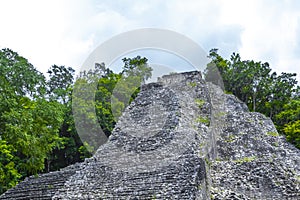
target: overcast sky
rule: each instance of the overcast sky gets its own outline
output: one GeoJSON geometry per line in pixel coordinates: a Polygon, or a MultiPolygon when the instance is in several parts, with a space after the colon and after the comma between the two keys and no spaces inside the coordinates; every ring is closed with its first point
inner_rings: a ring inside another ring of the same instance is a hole
{"type": "Polygon", "coordinates": [[[278,72],[294,72],[300,75],[300,1],[294,0],[244,0],[171,0],[167,1],[161,0],[67,0],[51,0],[47,1],[33,0],[12,0],[8,1],[0,0],[0,48],[10,48],[26,58],[40,71],[45,72],[53,64],[70,66],[77,69],[81,66],[89,54],[99,45],[113,36],[134,29],[151,27],[172,30],[187,36],[199,44],[207,52],[213,48],[218,48],[221,55],[228,59],[232,52],[240,52],[242,59],[253,59],[257,61],[269,62],[272,69],[278,72]]]}

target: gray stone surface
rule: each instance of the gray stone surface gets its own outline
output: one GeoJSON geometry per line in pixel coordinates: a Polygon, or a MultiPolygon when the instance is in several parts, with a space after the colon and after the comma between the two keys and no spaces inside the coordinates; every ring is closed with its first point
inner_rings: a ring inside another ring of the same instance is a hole
{"type": "Polygon", "coordinates": [[[300,199],[299,168],[300,155],[298,149],[286,142],[282,136],[279,136],[271,120],[258,113],[251,113],[240,103],[238,99],[231,95],[226,95],[226,115],[224,115],[225,122],[217,141],[217,151],[218,157],[211,164],[210,174],[212,181],[212,185],[211,190],[213,199],[300,199]]]}
{"type": "Polygon", "coordinates": [[[79,170],[80,166],[79,164],[76,164],[65,168],[60,171],[52,172],[45,174],[41,174],[37,176],[32,176],[27,178],[22,182],[2,195],[0,197],[1,200],[8,199],[17,199],[21,200],[30,199],[51,199],[58,190],[59,188],[63,187],[66,181],[79,170]]]}
{"type": "Polygon", "coordinates": [[[227,95],[218,87],[203,80],[199,71],[164,76],[156,82],[143,86],[142,90],[133,103],[127,107],[116,126],[107,143],[101,146],[93,157],[82,163],[74,165],[59,171],[28,178],[1,196],[0,199],[299,199],[300,163],[300,151],[285,141],[285,137],[279,136],[271,120],[258,113],[250,113],[246,105],[232,95],[227,95]]]}

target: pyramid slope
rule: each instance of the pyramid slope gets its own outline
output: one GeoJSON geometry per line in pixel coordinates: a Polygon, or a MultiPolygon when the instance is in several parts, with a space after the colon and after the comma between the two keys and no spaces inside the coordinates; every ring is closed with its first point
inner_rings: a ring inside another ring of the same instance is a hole
{"type": "Polygon", "coordinates": [[[84,162],[59,171],[28,178],[2,195],[0,199],[300,199],[300,151],[286,142],[285,138],[278,135],[272,121],[261,114],[249,112],[246,105],[240,101],[235,96],[224,94],[220,87],[204,82],[199,71],[163,76],[158,82],[143,86],[142,90],[132,104],[128,106],[116,126],[108,141],[98,149],[95,155],[84,162]]]}

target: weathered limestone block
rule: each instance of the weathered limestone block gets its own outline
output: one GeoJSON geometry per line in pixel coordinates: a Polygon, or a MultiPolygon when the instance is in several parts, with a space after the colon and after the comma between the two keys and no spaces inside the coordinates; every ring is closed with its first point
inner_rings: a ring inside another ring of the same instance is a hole
{"type": "Polygon", "coordinates": [[[300,195],[299,169],[300,157],[299,150],[287,142],[284,137],[278,135],[274,125],[270,119],[259,113],[250,113],[245,105],[232,95],[224,95],[226,112],[224,118],[225,122],[217,141],[217,152],[218,156],[211,164],[210,174],[212,182],[212,186],[211,190],[213,199],[294,199],[299,199],[300,195]]]}

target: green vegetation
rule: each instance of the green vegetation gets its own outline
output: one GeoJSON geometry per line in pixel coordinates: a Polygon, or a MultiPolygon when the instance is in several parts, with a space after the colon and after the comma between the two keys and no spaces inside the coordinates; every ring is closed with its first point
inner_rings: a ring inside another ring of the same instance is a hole
{"type": "Polygon", "coordinates": [[[251,162],[255,160],[257,158],[254,156],[250,157],[246,157],[236,160],[233,161],[239,164],[241,164],[247,162],[251,162]]]}
{"type": "MultiPolygon", "coordinates": [[[[268,63],[257,62],[252,60],[242,60],[239,54],[235,53],[232,54],[229,60],[223,58],[218,54],[217,49],[212,49],[209,54],[211,62],[206,69],[205,76],[207,81],[214,81],[213,77],[217,70],[220,74],[223,80],[226,93],[231,93],[247,104],[250,111],[259,112],[271,118],[273,121],[279,133],[286,135],[287,140],[300,149],[300,88],[297,84],[295,73],[286,73],[284,72],[279,75],[272,71],[268,63]]],[[[268,135],[277,136],[275,133],[268,133],[268,135]]],[[[219,84],[217,81],[215,84],[219,84]]]]}
{"type": "Polygon", "coordinates": [[[219,118],[224,117],[226,114],[226,112],[221,112],[223,111],[216,113],[215,116],[219,118]]]}
{"type": "Polygon", "coordinates": [[[276,147],[280,146],[279,145],[279,143],[278,142],[274,142],[272,145],[276,147]]]}
{"type": "Polygon", "coordinates": [[[9,49],[4,49],[0,51],[0,150],[1,148],[0,158],[1,162],[0,167],[0,192],[3,192],[14,185],[22,178],[36,173],[43,170],[45,166],[44,162],[53,149],[61,147],[63,142],[62,138],[59,137],[59,130],[63,121],[64,107],[61,103],[51,100],[47,95],[48,90],[46,81],[44,76],[39,72],[24,58],[9,49]]]}
{"type": "Polygon", "coordinates": [[[296,179],[296,180],[300,182],[300,176],[299,175],[295,175],[296,179]]]}
{"type": "Polygon", "coordinates": [[[283,130],[283,131],[286,135],[287,136],[287,140],[292,142],[293,143],[294,143],[297,148],[300,148],[300,120],[296,120],[298,121],[287,123],[289,124],[286,124],[283,130]]]}
{"type": "Polygon", "coordinates": [[[206,163],[209,168],[211,167],[212,163],[206,156],[204,159],[206,163]]]}
{"type": "Polygon", "coordinates": [[[236,136],[234,135],[229,135],[226,139],[225,141],[230,143],[234,141],[236,138],[236,136]]]}
{"type": "Polygon", "coordinates": [[[196,118],[196,123],[202,123],[208,126],[210,123],[210,122],[209,118],[200,116],[196,118]]]}
{"type": "MultiPolygon", "coordinates": [[[[83,144],[78,135],[75,127],[72,109],[72,101],[81,99],[73,99],[72,95],[74,91],[74,70],[70,67],[53,65],[48,71],[49,78],[47,80],[44,75],[35,69],[33,65],[28,62],[28,60],[9,49],[2,49],[0,52],[0,162],[0,193],[4,192],[8,189],[14,186],[21,180],[28,176],[33,175],[37,176],[37,173],[52,171],[83,160],[87,157],[91,156],[91,149],[97,148],[92,144],[83,144]]],[[[118,81],[130,77],[136,81],[142,82],[149,78],[152,70],[147,64],[147,59],[139,56],[133,58],[123,58],[124,65],[122,72],[117,74],[108,69],[102,64],[96,64],[95,69],[81,72],[77,79],[76,84],[77,89],[81,89],[82,95],[84,97],[88,83],[96,83],[95,99],[93,105],[96,110],[96,119],[91,119],[92,122],[99,122],[105,134],[110,135],[115,123],[115,119],[112,114],[111,107],[111,102],[112,92],[118,81]]],[[[130,85],[123,84],[122,91],[127,94],[129,100],[134,99],[138,92],[135,87],[133,92],[130,85]]],[[[119,106],[115,106],[115,113],[120,114],[125,106],[122,100],[116,99],[119,106]]],[[[87,116],[91,116],[89,111],[83,110],[79,114],[87,116]]],[[[88,106],[90,102],[79,101],[81,106],[88,106]]]]}
{"type": "Polygon", "coordinates": [[[279,136],[280,135],[276,132],[267,132],[267,135],[275,137],[279,136]]]}
{"type": "Polygon", "coordinates": [[[197,106],[201,109],[205,103],[205,101],[201,99],[195,99],[195,102],[197,106]]]}
{"type": "Polygon", "coordinates": [[[288,141],[289,141],[295,145],[296,147],[300,149],[300,97],[295,95],[295,97],[293,97],[291,101],[283,106],[283,111],[276,115],[276,122],[277,120],[276,126],[279,132],[285,134],[288,141]]]}
{"type": "Polygon", "coordinates": [[[190,81],[189,86],[194,87],[198,86],[197,85],[197,83],[195,82],[191,82],[190,81]]]}

